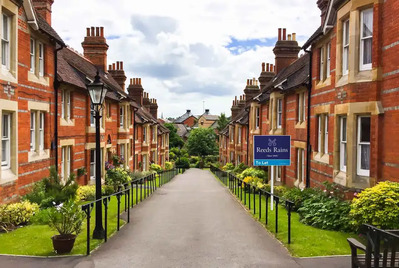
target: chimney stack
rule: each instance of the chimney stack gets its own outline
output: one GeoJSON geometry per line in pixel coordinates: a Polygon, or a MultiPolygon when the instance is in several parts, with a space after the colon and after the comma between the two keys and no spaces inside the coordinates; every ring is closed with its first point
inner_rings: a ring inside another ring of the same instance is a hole
{"type": "Polygon", "coordinates": [[[143,106],[143,92],[144,90],[141,84],[141,78],[131,78],[130,81],[130,83],[127,90],[129,95],[138,105],[143,106]]]}
{"type": "Polygon", "coordinates": [[[258,94],[260,93],[260,92],[257,81],[254,77],[253,79],[248,79],[247,81],[247,85],[245,89],[244,90],[245,96],[244,94],[245,102],[247,105],[251,100],[254,97],[258,94]]]}
{"type": "Polygon", "coordinates": [[[264,87],[265,87],[267,83],[271,81],[275,75],[275,74],[272,69],[273,65],[268,63],[267,64],[263,63],[262,64],[262,71],[258,79],[259,80],[261,92],[264,87]],[[266,64],[266,69],[265,67],[266,64]]]}
{"type": "Polygon", "coordinates": [[[158,113],[157,115],[158,110],[158,106],[157,101],[156,99],[151,99],[150,104],[150,112],[155,119],[158,119],[158,113]]]}
{"type": "Polygon", "coordinates": [[[298,54],[301,49],[298,45],[297,41],[296,40],[296,34],[289,35],[289,40],[286,40],[286,29],[284,28],[283,30],[282,41],[280,37],[281,33],[281,29],[280,27],[278,31],[279,37],[279,38],[273,50],[273,51],[275,55],[275,70],[272,68],[275,73],[277,74],[286,67],[293,63],[297,58],[298,60],[298,54]]]}
{"type": "Polygon", "coordinates": [[[104,27],[90,27],[92,28],[87,28],[86,32],[86,36],[83,40],[82,45],[84,52],[84,56],[89,60],[99,69],[104,72],[106,72],[107,62],[107,51],[109,47],[104,36],[104,27]]]}
{"type": "Polygon", "coordinates": [[[40,14],[40,16],[44,18],[49,25],[51,25],[52,20],[51,22],[52,5],[54,2],[54,0],[32,0],[33,7],[37,10],[35,11],[40,14]]]}
{"type": "Polygon", "coordinates": [[[236,95],[235,100],[233,100],[233,104],[231,108],[231,118],[234,120],[236,118],[240,111],[240,109],[238,105],[237,97],[236,95]]]}
{"type": "Polygon", "coordinates": [[[150,111],[150,107],[151,103],[149,98],[149,94],[146,92],[144,92],[143,102],[143,106],[149,111],[150,111]]]}
{"type": "Polygon", "coordinates": [[[127,78],[125,74],[125,72],[123,68],[123,62],[121,61],[117,61],[116,64],[114,63],[111,65],[109,65],[108,73],[110,74],[122,89],[124,92],[125,90],[125,83],[127,78]]]}
{"type": "Polygon", "coordinates": [[[328,4],[329,0],[318,0],[317,3],[318,6],[321,12],[321,24],[323,25],[325,20],[328,7],[328,4]]]}

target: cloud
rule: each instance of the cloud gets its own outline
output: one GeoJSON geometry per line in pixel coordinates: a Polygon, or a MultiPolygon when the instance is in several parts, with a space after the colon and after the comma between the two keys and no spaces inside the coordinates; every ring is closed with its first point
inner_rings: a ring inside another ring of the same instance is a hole
{"type": "Polygon", "coordinates": [[[131,24],[134,29],[140,31],[145,37],[147,41],[152,42],[156,42],[158,34],[163,33],[174,33],[177,28],[177,21],[173,18],[161,16],[144,16],[136,14],[131,17],[131,24]]]}

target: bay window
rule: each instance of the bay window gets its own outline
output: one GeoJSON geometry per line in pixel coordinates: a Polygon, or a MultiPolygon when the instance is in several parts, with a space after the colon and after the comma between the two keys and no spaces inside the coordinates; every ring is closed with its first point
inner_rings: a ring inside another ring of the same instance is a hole
{"type": "Polygon", "coordinates": [[[324,51],[323,47],[321,47],[319,52],[320,54],[319,71],[319,79],[320,81],[324,81],[324,51]]]}
{"type": "Polygon", "coordinates": [[[2,29],[1,46],[1,56],[2,64],[5,68],[10,69],[10,32],[11,20],[9,16],[3,13],[2,16],[2,21],[3,25],[2,29]]]}
{"type": "Polygon", "coordinates": [[[347,20],[343,22],[343,29],[342,34],[343,34],[342,38],[343,42],[342,57],[342,73],[343,75],[347,75],[348,74],[349,56],[349,19],[347,19],[347,20]]]}
{"type": "Polygon", "coordinates": [[[340,117],[340,170],[344,172],[346,172],[347,164],[347,118],[345,117],[340,117]]]}
{"type": "Polygon", "coordinates": [[[36,116],[36,112],[31,111],[33,112],[31,112],[30,130],[30,149],[31,151],[35,151],[36,149],[36,116]]]}
{"type": "Polygon", "coordinates": [[[328,43],[327,48],[327,52],[326,57],[327,55],[326,64],[326,76],[327,78],[331,76],[331,65],[330,67],[331,63],[331,43],[328,43]]]}
{"type": "Polygon", "coordinates": [[[371,69],[372,65],[372,52],[373,30],[373,9],[372,8],[361,11],[360,16],[360,61],[359,70],[367,70],[371,69]]]}
{"type": "Polygon", "coordinates": [[[324,153],[327,154],[328,154],[328,124],[329,126],[328,121],[328,115],[325,115],[324,132],[324,153]]]}
{"type": "Polygon", "coordinates": [[[123,106],[121,107],[120,108],[120,128],[125,128],[125,107],[123,106]]]}
{"type": "Polygon", "coordinates": [[[359,116],[357,122],[358,120],[357,139],[357,174],[363,176],[369,176],[370,174],[370,126],[371,121],[369,116],[359,116]]]}
{"type": "Polygon", "coordinates": [[[2,169],[9,169],[10,167],[11,155],[11,144],[10,146],[11,138],[11,114],[5,113],[3,111],[2,118],[1,134],[2,146],[2,154],[1,165],[2,169]]]}
{"type": "Polygon", "coordinates": [[[71,171],[71,146],[63,146],[61,149],[61,180],[65,183],[68,179],[70,175],[71,171]]]}
{"type": "Polygon", "coordinates": [[[40,111],[36,111],[32,110],[31,112],[30,121],[30,150],[33,152],[39,152],[44,150],[44,139],[45,117],[45,113],[40,111]]]}
{"type": "Polygon", "coordinates": [[[30,41],[30,71],[31,73],[35,73],[36,60],[35,57],[36,57],[35,40],[31,38],[30,41]]]}

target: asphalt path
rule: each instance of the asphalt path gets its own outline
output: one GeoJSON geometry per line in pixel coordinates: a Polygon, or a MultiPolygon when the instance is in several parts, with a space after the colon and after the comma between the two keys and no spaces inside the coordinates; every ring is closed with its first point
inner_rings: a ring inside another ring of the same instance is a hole
{"type": "Polygon", "coordinates": [[[274,238],[255,220],[251,216],[220,182],[208,171],[196,169],[190,169],[156,191],[151,197],[132,209],[130,224],[125,225],[119,232],[88,257],[79,257],[43,259],[0,256],[0,267],[74,267],[78,268],[95,267],[115,268],[120,267],[285,267],[289,268],[304,267],[350,267],[349,258],[333,258],[299,259],[291,257],[286,249],[274,238]]]}

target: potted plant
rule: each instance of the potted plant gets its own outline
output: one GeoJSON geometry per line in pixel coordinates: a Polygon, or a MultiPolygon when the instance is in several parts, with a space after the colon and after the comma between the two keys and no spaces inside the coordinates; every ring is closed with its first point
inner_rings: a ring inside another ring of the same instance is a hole
{"type": "Polygon", "coordinates": [[[49,226],[54,229],[58,231],[59,234],[52,237],[53,246],[55,251],[59,254],[70,253],[74,245],[75,240],[77,236],[81,231],[83,222],[85,218],[85,214],[80,207],[71,200],[66,202],[61,204],[54,207],[49,210],[49,226]]]}

